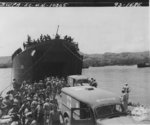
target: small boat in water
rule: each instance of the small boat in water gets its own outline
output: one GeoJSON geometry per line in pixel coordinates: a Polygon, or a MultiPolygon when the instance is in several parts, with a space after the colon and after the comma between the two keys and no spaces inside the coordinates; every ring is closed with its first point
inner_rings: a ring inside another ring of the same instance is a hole
{"type": "Polygon", "coordinates": [[[150,63],[140,63],[138,64],[137,65],[138,68],[143,68],[150,67],[150,63]]]}

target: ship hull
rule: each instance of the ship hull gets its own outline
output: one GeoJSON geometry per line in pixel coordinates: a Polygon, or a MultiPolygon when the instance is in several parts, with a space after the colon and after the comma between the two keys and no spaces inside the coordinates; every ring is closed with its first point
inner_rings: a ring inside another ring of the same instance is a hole
{"type": "Polygon", "coordinates": [[[63,40],[53,40],[53,41],[42,43],[37,44],[39,45],[33,46],[15,56],[13,59],[13,74],[14,78],[21,82],[24,80],[37,81],[44,78],[44,77],[51,76],[51,75],[54,76],[65,77],[69,75],[81,74],[82,70],[82,57],[80,54],[72,52],[71,48],[70,50],[64,43],[63,40]]]}

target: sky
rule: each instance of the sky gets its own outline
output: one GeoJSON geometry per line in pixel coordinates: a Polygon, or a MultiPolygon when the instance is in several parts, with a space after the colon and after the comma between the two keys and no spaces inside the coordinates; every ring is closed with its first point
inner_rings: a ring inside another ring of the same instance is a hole
{"type": "Polygon", "coordinates": [[[136,52],[145,51],[149,50],[150,46],[149,39],[149,11],[148,7],[120,7],[122,8],[114,7],[97,7],[91,8],[93,7],[85,8],[87,7],[75,8],[57,8],[35,7],[30,7],[26,8],[26,7],[21,8],[14,7],[16,8],[10,7],[1,7],[0,10],[0,56],[11,56],[15,50],[22,46],[23,42],[25,42],[27,38],[27,34],[31,36],[31,38],[35,39],[39,38],[40,34],[48,34],[53,37],[56,33],[57,27],[59,24],[59,29],[58,33],[62,36],[69,35],[73,37],[74,41],[78,42],[79,46],[81,52],[89,54],[98,53],[113,52],[117,53],[122,52],[136,52]]]}

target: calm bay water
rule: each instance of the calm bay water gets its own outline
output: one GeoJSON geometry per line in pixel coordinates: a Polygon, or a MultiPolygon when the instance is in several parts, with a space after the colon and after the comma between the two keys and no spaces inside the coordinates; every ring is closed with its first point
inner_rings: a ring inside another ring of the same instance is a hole
{"type": "MultiPolygon", "coordinates": [[[[109,66],[105,67],[91,67],[87,69],[83,69],[82,74],[83,74],[91,78],[91,77],[95,78],[98,83],[98,87],[114,92],[118,94],[119,95],[121,95],[121,90],[124,83],[128,83],[131,89],[130,98],[131,101],[132,99],[132,102],[140,102],[140,103],[145,105],[150,106],[150,68],[138,68],[135,66],[109,66]]],[[[8,88],[6,87],[10,86],[11,82],[12,73],[11,68],[6,68],[8,69],[0,69],[0,92],[6,88],[7,88],[3,93],[3,95],[7,92],[10,87],[8,88]]]]}
{"type": "Polygon", "coordinates": [[[86,76],[95,78],[98,83],[98,87],[101,88],[106,89],[110,91],[114,92],[120,95],[121,95],[121,91],[124,84],[124,83],[128,83],[131,89],[130,98],[131,101],[136,103],[138,102],[147,106],[150,106],[150,68],[138,68],[135,66],[108,66],[106,67],[91,67],[87,69],[83,69],[83,73],[82,74],[86,75],[86,76]]]}
{"type": "Polygon", "coordinates": [[[11,68],[0,68],[0,92],[2,92],[2,95],[6,95],[5,94],[8,90],[12,88],[11,82],[12,80],[12,72],[11,68]]]}

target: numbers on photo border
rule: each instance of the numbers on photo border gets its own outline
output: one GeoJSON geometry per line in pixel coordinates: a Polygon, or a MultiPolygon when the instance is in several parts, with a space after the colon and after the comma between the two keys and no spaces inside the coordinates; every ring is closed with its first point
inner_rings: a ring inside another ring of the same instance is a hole
{"type": "Polygon", "coordinates": [[[127,3],[115,2],[114,5],[116,7],[138,7],[142,5],[142,2],[137,2],[127,3]]]}

